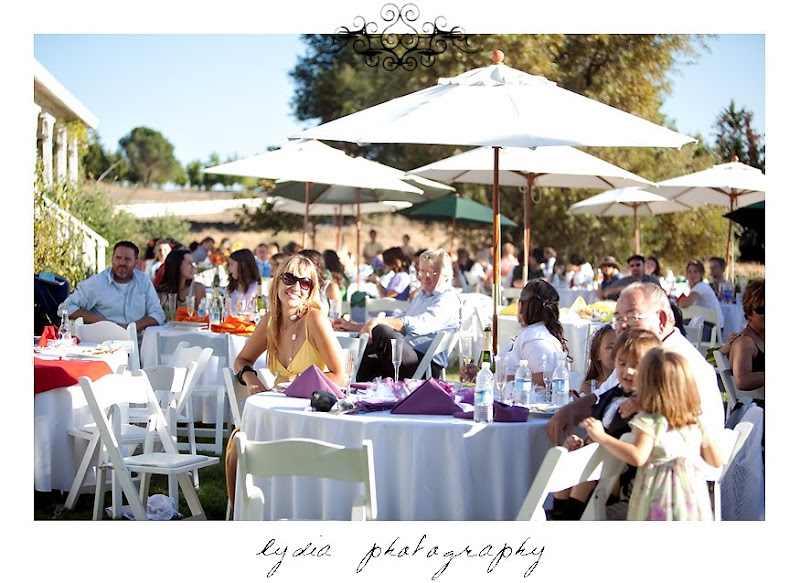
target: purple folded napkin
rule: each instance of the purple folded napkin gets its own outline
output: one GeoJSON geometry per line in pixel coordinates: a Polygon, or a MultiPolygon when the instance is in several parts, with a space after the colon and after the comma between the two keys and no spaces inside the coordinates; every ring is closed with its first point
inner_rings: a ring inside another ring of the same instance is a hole
{"type": "Polygon", "coordinates": [[[449,415],[463,410],[456,404],[451,396],[446,392],[436,380],[431,378],[426,381],[393,407],[391,411],[392,414],[449,415]]]}
{"type": "MultiPolygon", "coordinates": [[[[523,422],[527,421],[529,415],[529,411],[526,407],[516,406],[511,406],[494,400],[493,407],[493,422],[523,422]]],[[[473,411],[465,411],[463,412],[457,412],[452,415],[455,417],[469,419],[473,419],[473,411]]]]}
{"type": "Polygon", "coordinates": [[[370,401],[361,399],[363,400],[356,401],[354,405],[354,412],[368,413],[392,409],[397,403],[396,401],[370,401]]]}
{"type": "Polygon", "coordinates": [[[290,397],[309,398],[314,391],[321,390],[331,393],[339,399],[344,397],[342,391],[328,378],[323,374],[317,366],[313,364],[299,375],[294,380],[286,389],[285,394],[290,397]]]}

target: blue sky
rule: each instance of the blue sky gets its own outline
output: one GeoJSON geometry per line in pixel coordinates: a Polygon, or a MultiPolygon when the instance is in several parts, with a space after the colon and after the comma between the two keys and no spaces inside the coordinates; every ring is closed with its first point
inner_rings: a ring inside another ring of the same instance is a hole
{"type": "MultiPolygon", "coordinates": [[[[100,120],[98,131],[105,148],[115,150],[119,139],[136,126],[144,125],[160,131],[175,147],[176,157],[184,164],[194,159],[206,160],[214,150],[222,157],[254,155],[265,150],[267,146],[284,144],[287,135],[312,124],[295,121],[290,105],[293,88],[289,74],[304,46],[295,34],[174,35],[40,34],[34,36],[34,56],[100,120]]],[[[764,135],[765,84],[764,35],[720,35],[694,65],[683,64],[672,74],[674,89],[661,111],[676,121],[679,132],[710,137],[715,117],[732,100],[754,112],[755,128],[764,135]]]]}

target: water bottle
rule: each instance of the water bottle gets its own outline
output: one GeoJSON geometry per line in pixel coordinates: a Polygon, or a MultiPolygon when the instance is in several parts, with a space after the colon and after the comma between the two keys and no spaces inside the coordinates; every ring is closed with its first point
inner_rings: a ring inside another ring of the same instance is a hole
{"type": "Polygon", "coordinates": [[[527,360],[521,360],[515,373],[514,392],[514,404],[527,407],[531,404],[532,373],[529,367],[527,360]]]}
{"type": "Polygon", "coordinates": [[[488,362],[482,362],[480,371],[477,376],[474,394],[474,409],[473,418],[476,423],[491,423],[493,419],[494,383],[494,376],[488,362]]]}
{"type": "Polygon", "coordinates": [[[566,365],[566,354],[562,352],[557,355],[557,365],[553,372],[552,385],[553,405],[560,406],[566,405],[569,401],[569,372],[566,365]]]}
{"type": "Polygon", "coordinates": [[[197,308],[197,314],[199,318],[204,318],[208,316],[208,304],[207,299],[204,297],[202,297],[199,305],[197,308]]]}
{"type": "Polygon", "coordinates": [[[219,298],[214,298],[211,303],[209,309],[209,321],[211,325],[219,325],[221,320],[221,308],[219,298]]]}
{"type": "Polygon", "coordinates": [[[67,309],[63,309],[61,313],[61,320],[58,333],[61,340],[66,344],[71,344],[72,338],[71,329],[67,309]]]}

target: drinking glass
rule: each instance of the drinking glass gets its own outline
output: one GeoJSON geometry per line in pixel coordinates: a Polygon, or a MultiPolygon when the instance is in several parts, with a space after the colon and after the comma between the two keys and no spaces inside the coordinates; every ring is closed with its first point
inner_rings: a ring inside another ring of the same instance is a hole
{"type": "Polygon", "coordinates": [[[395,382],[398,382],[399,378],[399,368],[402,361],[403,341],[402,339],[391,339],[392,353],[392,364],[394,365],[395,375],[395,382]]]}
{"type": "Polygon", "coordinates": [[[172,321],[175,315],[177,303],[177,293],[167,293],[167,299],[165,307],[165,316],[167,321],[172,321]]]}
{"type": "Polygon", "coordinates": [[[474,339],[472,335],[465,335],[467,334],[459,336],[459,347],[461,359],[463,364],[466,365],[471,363],[473,358],[473,353],[474,339]]]}
{"type": "Polygon", "coordinates": [[[343,349],[346,382],[345,389],[349,391],[349,386],[353,379],[353,375],[355,371],[355,364],[357,357],[357,350],[353,348],[343,349]]]}
{"type": "Polygon", "coordinates": [[[185,304],[188,316],[192,317],[195,311],[195,296],[190,293],[187,295],[185,304]]]}

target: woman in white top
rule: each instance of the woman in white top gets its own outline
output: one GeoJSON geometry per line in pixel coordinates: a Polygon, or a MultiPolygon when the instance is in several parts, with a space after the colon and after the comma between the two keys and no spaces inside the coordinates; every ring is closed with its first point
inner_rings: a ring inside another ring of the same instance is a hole
{"type": "Polygon", "coordinates": [[[678,307],[683,308],[694,305],[715,310],[717,317],[717,324],[721,330],[724,326],[723,315],[719,301],[711,286],[703,281],[702,282],[705,270],[702,262],[697,260],[691,260],[687,265],[686,271],[687,287],[683,294],[677,299],[678,307]]]}
{"type": "Polygon", "coordinates": [[[227,288],[231,310],[236,310],[239,302],[255,301],[259,291],[261,281],[260,272],[253,253],[248,249],[240,249],[230,254],[227,263],[229,282],[227,288]]]}
{"type": "MultiPolygon", "coordinates": [[[[533,384],[544,385],[543,356],[547,357],[547,365],[552,368],[555,362],[555,354],[564,352],[570,361],[567,343],[563,336],[563,329],[559,319],[559,298],[558,293],[553,286],[544,280],[537,279],[528,282],[522,291],[518,300],[517,318],[522,328],[510,345],[499,350],[498,357],[506,357],[508,378],[512,378],[521,360],[527,360],[532,373],[533,384]]],[[[463,366],[460,373],[461,380],[474,380],[478,368],[473,364],[463,366]]]]}

